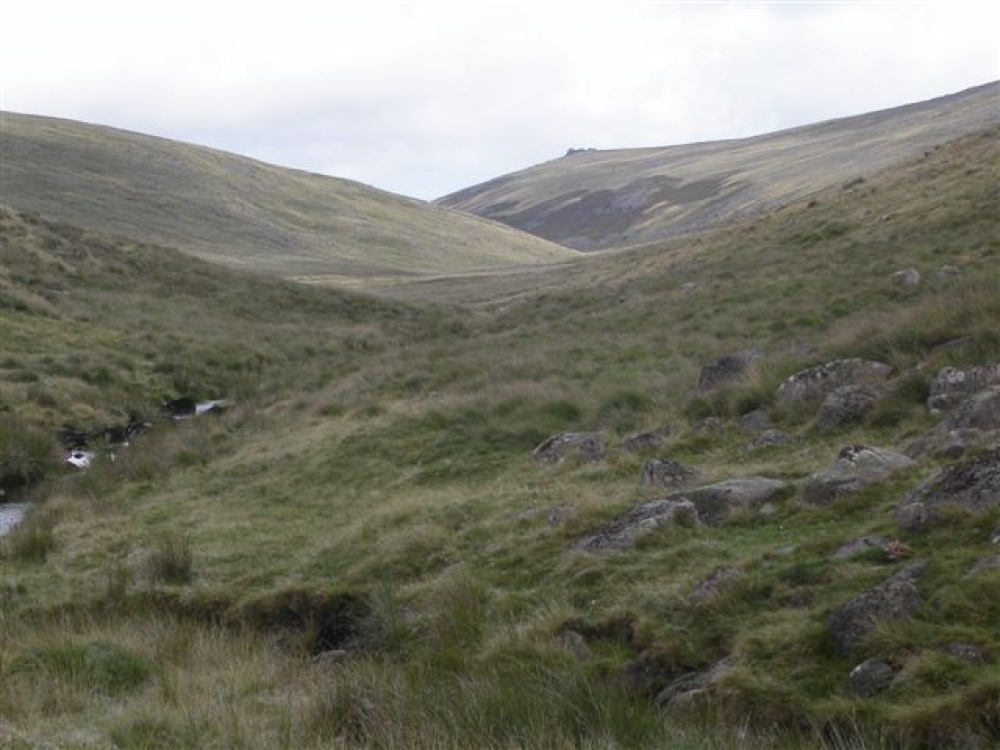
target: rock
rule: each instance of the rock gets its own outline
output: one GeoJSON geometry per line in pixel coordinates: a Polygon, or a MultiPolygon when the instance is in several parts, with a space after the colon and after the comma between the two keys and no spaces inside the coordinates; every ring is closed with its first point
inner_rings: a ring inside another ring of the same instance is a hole
{"type": "Polygon", "coordinates": [[[717,435],[722,432],[724,427],[723,422],[719,417],[711,416],[699,421],[692,426],[692,431],[697,434],[702,435],[717,435]]]}
{"type": "Polygon", "coordinates": [[[690,481],[700,476],[701,472],[695,468],[671,459],[652,459],[644,465],[640,482],[644,486],[667,487],[677,487],[690,481]]]}
{"type": "Polygon", "coordinates": [[[972,664],[985,664],[992,661],[992,656],[988,650],[973,644],[961,643],[950,643],[940,648],[941,652],[958,660],[972,664]]]}
{"type": "Polygon", "coordinates": [[[998,526],[993,532],[990,539],[991,543],[996,544],[1000,544],[1000,526],[998,526]]]}
{"type": "Polygon", "coordinates": [[[1000,384],[1000,364],[978,366],[966,369],[948,367],[941,369],[929,386],[928,409],[935,412],[952,410],[968,397],[991,386],[1000,384]]]}
{"type": "Polygon", "coordinates": [[[606,448],[602,434],[598,432],[581,432],[579,433],[563,433],[550,437],[537,447],[532,454],[535,460],[542,463],[554,464],[559,463],[571,455],[580,462],[591,462],[603,459],[606,454],[606,448]]]}
{"type": "Polygon", "coordinates": [[[849,691],[861,697],[869,698],[886,689],[891,685],[897,671],[894,667],[882,658],[870,658],[856,666],[851,672],[848,679],[849,691]]]}
{"type": "Polygon", "coordinates": [[[882,550],[889,541],[888,538],[880,536],[865,536],[853,540],[843,545],[832,555],[832,559],[837,560],[850,560],[868,552],[874,549],[882,550]]]}
{"type": "Polygon", "coordinates": [[[670,523],[679,523],[685,525],[698,525],[700,522],[697,510],[692,502],[683,498],[668,497],[642,503],[618,519],[604,526],[593,534],[577,541],[573,547],[586,551],[622,550],[632,546],[640,538],[654,531],[662,525],[670,523]]]}
{"type": "Polygon", "coordinates": [[[719,387],[731,385],[739,382],[752,374],[755,363],[763,357],[763,353],[754,349],[748,349],[727,354],[719,357],[704,366],[701,371],[698,384],[698,390],[703,392],[719,387]]]}
{"type": "Polygon", "coordinates": [[[761,409],[757,409],[742,415],[739,420],[739,426],[741,430],[750,433],[760,433],[769,429],[771,425],[769,416],[765,410],[761,409]]]}
{"type": "Polygon", "coordinates": [[[905,530],[918,530],[934,519],[936,509],[945,506],[959,507],[975,514],[980,514],[1000,505],[1000,447],[992,449],[943,469],[911,490],[901,501],[897,510],[897,520],[905,530]]]}
{"type": "Polygon", "coordinates": [[[896,514],[896,519],[903,534],[911,534],[918,533],[924,530],[937,520],[938,514],[924,503],[920,502],[913,502],[899,508],[896,514]]]}
{"type": "Polygon", "coordinates": [[[690,705],[692,699],[708,690],[723,680],[737,666],[734,657],[726,657],[715,664],[709,669],[702,672],[690,673],[677,679],[657,694],[655,701],[659,707],[674,710],[690,705]]]}
{"type": "Polygon", "coordinates": [[[750,452],[784,445],[792,441],[793,437],[787,433],[781,430],[774,429],[766,431],[743,446],[742,450],[746,452],[750,452]]]}
{"type": "Polygon", "coordinates": [[[722,525],[733,509],[754,509],[785,491],[789,485],[781,480],[752,476],[728,480],[641,503],[619,518],[605,525],[593,534],[579,540],[573,547],[586,551],[619,550],[632,546],[637,540],[666,523],[722,525]]]}
{"type": "Polygon", "coordinates": [[[891,274],[890,279],[894,285],[906,288],[914,288],[920,285],[921,280],[921,276],[917,268],[910,268],[904,269],[891,274]]]}
{"type": "Polygon", "coordinates": [[[721,590],[740,578],[743,574],[739,568],[734,567],[730,567],[715,572],[696,586],[689,596],[691,600],[699,602],[704,602],[715,598],[721,590]]]}
{"type": "Polygon", "coordinates": [[[987,571],[1000,569],[1000,555],[992,555],[979,559],[973,566],[966,575],[966,577],[971,577],[983,572],[987,571]]]}
{"type": "Polygon", "coordinates": [[[776,399],[779,403],[812,401],[823,398],[836,389],[843,386],[861,384],[881,384],[886,382],[892,370],[890,366],[883,363],[854,358],[838,360],[804,370],[787,378],[777,390],[776,399]]]}
{"type": "Polygon", "coordinates": [[[970,396],[963,401],[946,420],[945,424],[949,430],[964,429],[991,430],[1000,430],[1000,384],[982,390],[970,396]]]}
{"type": "Polygon", "coordinates": [[[789,484],[782,480],[756,476],[750,476],[726,480],[684,492],[674,496],[677,500],[682,497],[691,501],[696,508],[703,524],[717,526],[724,524],[733,509],[755,509],[789,489],[789,484]]]}
{"type": "Polygon", "coordinates": [[[843,495],[855,493],[870,484],[884,480],[897,472],[911,467],[916,463],[907,456],[887,449],[854,445],[842,449],[838,457],[830,469],[814,474],[808,480],[803,490],[803,502],[814,505],[827,505],[843,495]]]}
{"type": "Polygon", "coordinates": [[[829,615],[828,624],[835,648],[842,655],[847,656],[859,646],[861,642],[879,622],[902,620],[909,617],[923,601],[915,585],[926,569],[926,561],[918,560],[909,564],[879,585],[840,605],[829,615]]]}
{"type": "Polygon", "coordinates": [[[884,392],[881,388],[867,384],[841,386],[828,394],[818,412],[816,419],[816,428],[821,431],[825,431],[861,423],[866,415],[871,411],[884,392]]]}
{"type": "Polygon", "coordinates": [[[654,430],[637,433],[630,435],[623,439],[620,446],[622,450],[633,453],[660,446],[666,439],[674,433],[675,429],[672,425],[667,425],[654,430]]]}
{"type": "Polygon", "coordinates": [[[908,444],[904,449],[904,453],[911,458],[918,458],[925,455],[929,455],[935,458],[955,460],[959,459],[971,449],[995,443],[1000,443],[1000,430],[987,431],[969,428],[949,429],[947,424],[943,423],[908,444]]]}

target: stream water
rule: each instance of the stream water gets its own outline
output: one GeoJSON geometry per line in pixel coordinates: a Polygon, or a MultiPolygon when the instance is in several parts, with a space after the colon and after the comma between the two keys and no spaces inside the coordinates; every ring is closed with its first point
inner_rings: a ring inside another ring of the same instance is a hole
{"type": "Polygon", "coordinates": [[[10,532],[23,518],[30,506],[30,503],[6,503],[0,504],[0,537],[4,536],[10,532]]]}
{"type": "Polygon", "coordinates": [[[15,526],[21,522],[31,505],[23,492],[0,489],[0,537],[4,536],[9,533],[15,526]]]}

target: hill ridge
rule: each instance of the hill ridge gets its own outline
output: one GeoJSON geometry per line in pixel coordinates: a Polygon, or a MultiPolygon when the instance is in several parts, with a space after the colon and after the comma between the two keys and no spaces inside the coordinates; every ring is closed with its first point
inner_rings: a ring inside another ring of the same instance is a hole
{"type": "Polygon", "coordinates": [[[1000,122],[1000,82],[992,82],[925,101],[805,125],[744,138],[666,146],[603,150],[570,150],[566,155],[441,197],[435,202],[502,222],[578,249],[591,250],[637,244],[696,231],[783,204],[817,190],[875,172],[959,136],[1000,122]]]}
{"type": "Polygon", "coordinates": [[[404,276],[546,262],[572,257],[575,252],[498,224],[348,180],[278,166],[225,151],[105,126],[3,111],[0,115],[0,151],[4,156],[0,170],[3,201],[13,207],[86,228],[180,249],[203,258],[284,276],[404,276]]]}

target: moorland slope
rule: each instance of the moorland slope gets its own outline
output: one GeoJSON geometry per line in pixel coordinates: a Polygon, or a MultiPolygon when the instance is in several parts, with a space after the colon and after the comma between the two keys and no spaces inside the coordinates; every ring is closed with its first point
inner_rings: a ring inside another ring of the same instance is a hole
{"type": "Polygon", "coordinates": [[[1000,84],[994,82],[955,94],[905,106],[744,139],[663,147],[607,150],[571,149],[566,156],[473,186],[438,199],[436,203],[499,221],[573,248],[588,250],[635,244],[687,233],[776,207],[829,186],[849,183],[959,136],[1000,122],[1000,84]]]}
{"type": "Polygon", "coordinates": [[[963,372],[1000,362],[1000,234],[997,217],[1000,133],[994,128],[943,145],[917,158],[722,229],[573,260],[557,269],[414,284],[408,304],[244,274],[165,250],[7,210],[2,214],[4,360],[0,361],[0,456],[5,474],[30,477],[35,510],[0,546],[0,744],[14,747],[479,748],[991,748],[1000,740],[997,538],[1000,510],[988,492],[997,475],[996,424],[968,427],[927,407],[943,367],[963,372]],[[842,421],[820,420],[821,400],[789,401],[778,390],[794,373],[845,358],[881,362],[842,421]],[[64,464],[54,437],[63,420],[85,429],[123,418],[142,411],[155,424],[125,449],[100,446],[85,473],[64,464]],[[224,414],[178,421],[153,417],[159,398],[184,395],[230,399],[224,414]],[[861,487],[830,471],[838,463],[881,459],[911,453],[861,487]],[[726,384],[699,389],[703,367],[729,353],[753,365],[726,384]],[[933,500],[938,472],[986,491],[966,506],[933,500]],[[534,454],[548,437],[585,433],[584,452],[534,454]],[[901,522],[901,500],[928,511],[901,522]]]}
{"type": "Polygon", "coordinates": [[[501,266],[544,263],[571,257],[573,252],[517,230],[465,214],[371,188],[360,183],[283,168],[225,152],[101,126],[2,111],[0,121],[0,202],[83,228],[129,237],[142,242],[173,247],[206,259],[281,276],[362,285],[372,278],[451,273],[501,266]]]}

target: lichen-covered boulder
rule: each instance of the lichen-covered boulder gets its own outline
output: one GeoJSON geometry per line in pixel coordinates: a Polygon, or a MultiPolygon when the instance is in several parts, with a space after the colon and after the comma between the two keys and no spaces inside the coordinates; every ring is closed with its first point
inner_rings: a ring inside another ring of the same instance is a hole
{"type": "Polygon", "coordinates": [[[964,369],[952,367],[942,368],[930,384],[927,405],[931,411],[950,411],[971,395],[994,385],[1000,385],[1000,364],[987,364],[964,369]]]}
{"type": "Polygon", "coordinates": [[[1000,430],[1000,385],[995,385],[979,391],[966,398],[949,416],[945,422],[946,427],[951,430],[964,429],[973,429],[987,431],[1000,430]]]}
{"type": "Polygon", "coordinates": [[[921,530],[931,524],[937,517],[937,509],[943,506],[954,506],[978,514],[1000,505],[1000,447],[996,447],[943,469],[908,492],[897,507],[897,520],[904,531],[912,533],[921,530]]]}
{"type": "Polygon", "coordinates": [[[807,402],[820,400],[838,388],[848,385],[869,384],[881,384],[886,382],[893,369],[888,364],[855,358],[834,361],[804,370],[789,377],[779,387],[775,396],[777,403],[796,402],[807,402]]]}
{"type": "Polygon", "coordinates": [[[900,453],[888,449],[858,445],[854,445],[843,448],[835,462],[829,469],[813,474],[807,481],[803,489],[802,500],[811,505],[827,505],[841,496],[858,492],[867,485],[887,479],[897,472],[914,466],[915,462],[910,458],[900,453]]]}

